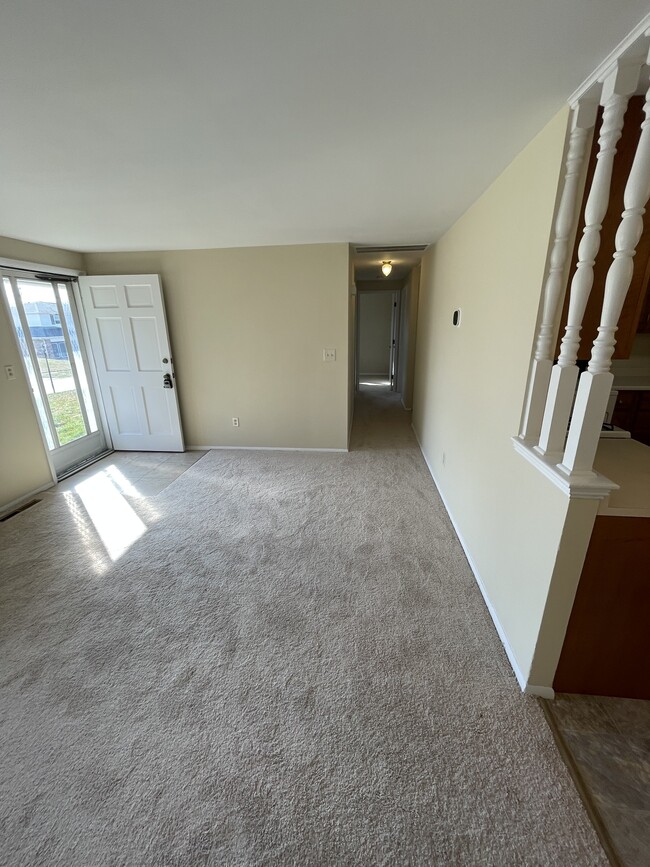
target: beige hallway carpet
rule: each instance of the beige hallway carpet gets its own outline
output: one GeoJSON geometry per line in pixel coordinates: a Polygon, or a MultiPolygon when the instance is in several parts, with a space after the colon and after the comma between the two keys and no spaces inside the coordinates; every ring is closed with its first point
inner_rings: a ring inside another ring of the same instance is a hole
{"type": "Polygon", "coordinates": [[[409,418],[393,397],[381,393],[360,398],[350,454],[215,451],[207,454],[155,498],[118,497],[112,530],[118,535],[137,520],[140,534],[122,554],[113,542],[111,561],[79,494],[48,495],[39,505],[0,525],[2,575],[0,583],[0,860],[6,865],[162,865],[190,867],[206,865],[603,865],[607,863],[535,700],[521,695],[454,532],[410,431],[409,418]]]}

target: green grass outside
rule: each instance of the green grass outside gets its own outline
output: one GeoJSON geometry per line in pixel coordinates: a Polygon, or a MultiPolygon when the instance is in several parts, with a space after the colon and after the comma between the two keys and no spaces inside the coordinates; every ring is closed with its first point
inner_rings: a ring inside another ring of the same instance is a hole
{"type": "Polygon", "coordinates": [[[39,366],[43,377],[47,379],[51,375],[52,379],[68,377],[72,376],[71,364],[68,359],[49,359],[39,356],[38,359],[39,366]]]}
{"type": "Polygon", "coordinates": [[[84,422],[76,392],[74,390],[47,395],[61,445],[65,444],[86,435],[84,422]]]}

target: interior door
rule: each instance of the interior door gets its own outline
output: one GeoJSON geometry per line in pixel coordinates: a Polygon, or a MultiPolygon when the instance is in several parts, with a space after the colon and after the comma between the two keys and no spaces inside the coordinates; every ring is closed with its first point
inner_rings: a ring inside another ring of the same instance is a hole
{"type": "Polygon", "coordinates": [[[184,446],[176,387],[161,285],[158,275],[80,276],[79,285],[97,372],[98,380],[114,448],[119,450],[158,451],[184,451],[184,446]]]}

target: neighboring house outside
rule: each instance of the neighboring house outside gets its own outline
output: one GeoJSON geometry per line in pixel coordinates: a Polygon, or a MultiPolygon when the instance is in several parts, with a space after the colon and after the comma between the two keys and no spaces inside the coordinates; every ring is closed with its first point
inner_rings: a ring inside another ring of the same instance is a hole
{"type": "Polygon", "coordinates": [[[59,312],[56,303],[39,301],[25,303],[24,308],[37,356],[56,359],[67,359],[68,355],[61,325],[59,312]]]}

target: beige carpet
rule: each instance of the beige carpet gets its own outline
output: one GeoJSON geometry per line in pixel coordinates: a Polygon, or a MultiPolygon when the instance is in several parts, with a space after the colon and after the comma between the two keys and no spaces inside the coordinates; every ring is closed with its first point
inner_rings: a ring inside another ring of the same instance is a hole
{"type": "Polygon", "coordinates": [[[90,518],[88,494],[47,495],[39,505],[1,525],[2,575],[0,586],[0,828],[3,865],[302,865],[603,865],[607,863],[535,700],[521,695],[457,540],[410,431],[409,418],[389,395],[361,398],[350,454],[211,451],[155,498],[118,497],[108,528],[94,515],[103,532],[125,533],[124,554],[112,539],[113,563],[90,518]]]}

